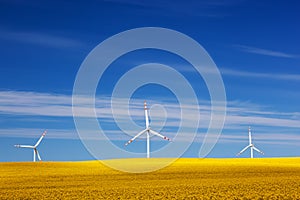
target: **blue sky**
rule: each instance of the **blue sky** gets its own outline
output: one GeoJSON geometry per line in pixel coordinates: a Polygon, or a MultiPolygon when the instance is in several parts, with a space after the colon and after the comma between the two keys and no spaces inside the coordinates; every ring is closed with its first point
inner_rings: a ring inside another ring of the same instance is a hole
{"type": "MultiPolygon", "coordinates": [[[[120,32],[139,27],[162,27],[176,30],[185,34],[194,39],[204,47],[219,68],[225,85],[227,100],[227,116],[223,132],[217,144],[207,157],[234,157],[247,143],[247,127],[252,126],[254,142],[258,148],[265,152],[265,157],[290,156],[300,156],[300,95],[299,91],[300,75],[300,34],[299,13],[300,5],[299,1],[256,1],[236,0],[222,1],[216,0],[208,1],[142,1],[116,0],[80,2],[62,1],[43,1],[1,0],[0,6],[0,161],[24,161],[32,159],[32,152],[26,149],[15,149],[14,144],[33,144],[46,128],[48,132],[39,149],[43,160],[82,160],[93,159],[78,138],[72,115],[72,91],[77,72],[82,62],[92,49],[107,38],[120,32]]],[[[100,124],[107,129],[107,133],[120,148],[130,137],[122,133],[113,121],[109,104],[109,98],[114,86],[123,73],[140,64],[152,62],[162,63],[173,67],[187,78],[196,91],[202,117],[202,121],[196,139],[191,147],[183,156],[190,157],[197,157],[208,122],[210,108],[208,91],[201,77],[185,61],[170,53],[154,50],[141,50],[124,55],[114,62],[105,73],[100,83],[102,87],[97,90],[97,106],[104,109],[97,110],[100,124]]],[[[150,110],[152,126],[172,138],[174,130],[178,129],[178,103],[175,97],[168,89],[154,85],[140,87],[133,95],[129,107],[133,119],[139,126],[143,126],[143,102],[146,98],[150,106],[156,104],[163,104],[169,116],[166,120],[166,126],[162,127],[160,115],[154,112],[155,106],[150,110]]],[[[145,148],[145,141],[141,138],[127,148],[131,151],[143,152],[145,148]]],[[[153,148],[158,149],[167,143],[153,138],[153,148]]],[[[127,111],[120,107],[115,111],[120,115],[127,111]]],[[[250,152],[246,152],[240,157],[248,157],[250,152]]],[[[131,130],[133,134],[141,130],[131,130]]]]}

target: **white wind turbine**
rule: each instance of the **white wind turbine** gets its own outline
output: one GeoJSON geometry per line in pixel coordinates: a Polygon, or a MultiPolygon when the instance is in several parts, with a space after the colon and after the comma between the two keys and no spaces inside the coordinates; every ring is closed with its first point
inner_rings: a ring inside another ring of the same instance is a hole
{"type": "Polygon", "coordinates": [[[144,104],[145,116],[145,121],[146,129],[140,132],[126,143],[125,145],[127,146],[128,145],[144,133],[148,134],[147,135],[147,158],[150,158],[150,133],[159,137],[166,140],[171,141],[168,137],[164,136],[157,132],[152,130],[149,125],[148,110],[147,105],[145,100],[144,104]]]}
{"type": "Polygon", "coordinates": [[[34,146],[30,145],[14,145],[15,147],[20,148],[28,148],[33,149],[33,162],[37,161],[36,160],[36,155],[38,158],[40,162],[41,160],[41,158],[38,152],[37,148],[40,143],[44,137],[46,135],[47,131],[44,131],[42,135],[34,146]]]}
{"type": "Polygon", "coordinates": [[[263,152],[256,148],[252,142],[251,132],[251,128],[249,126],[248,130],[249,138],[249,145],[247,146],[238,153],[237,156],[238,156],[248,149],[249,147],[250,149],[250,155],[252,159],[253,157],[253,150],[254,150],[262,154],[264,154],[263,152]]]}

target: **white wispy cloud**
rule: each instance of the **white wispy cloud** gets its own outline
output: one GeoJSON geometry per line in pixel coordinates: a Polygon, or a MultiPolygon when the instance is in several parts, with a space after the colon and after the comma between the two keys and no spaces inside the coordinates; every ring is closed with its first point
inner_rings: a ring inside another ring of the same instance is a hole
{"type": "Polygon", "coordinates": [[[255,54],[262,55],[270,56],[274,57],[291,58],[299,58],[299,55],[296,55],[283,52],[271,50],[259,48],[245,45],[233,45],[236,47],[240,50],[244,52],[255,54]]]}
{"type": "MultiPolygon", "coordinates": [[[[276,144],[289,145],[293,145],[300,146],[300,134],[290,133],[277,133],[273,134],[267,133],[260,133],[256,131],[255,130],[255,134],[252,134],[252,140],[253,138],[255,144],[276,144]]],[[[218,141],[218,143],[236,143],[248,145],[248,134],[246,129],[245,128],[244,132],[239,132],[241,133],[235,134],[225,133],[221,135],[218,141]]],[[[201,138],[199,141],[202,142],[201,138]]]]}
{"type": "Polygon", "coordinates": [[[230,0],[226,1],[222,0],[198,1],[190,1],[188,3],[181,1],[160,1],[154,0],[156,1],[122,0],[104,0],[107,2],[122,5],[128,6],[133,6],[138,9],[142,9],[143,13],[154,12],[160,15],[172,15],[177,14],[190,16],[203,17],[223,17],[229,14],[222,12],[226,10],[220,10],[220,8],[226,8],[235,6],[241,3],[239,0],[230,0]]]}
{"type": "MultiPolygon", "coordinates": [[[[0,91],[0,113],[5,114],[31,116],[29,115],[63,117],[73,117],[72,108],[72,96],[70,95],[55,94],[31,92],[11,91],[0,91]]],[[[267,110],[261,106],[246,102],[232,101],[227,102],[227,117],[226,124],[236,124],[253,122],[262,125],[266,125],[300,127],[300,116],[299,112],[279,112],[267,110]]],[[[99,118],[111,117],[112,112],[111,109],[111,99],[107,97],[96,97],[96,110],[99,118]]],[[[167,106],[168,110],[168,116],[175,120],[180,119],[180,106],[176,103],[167,102],[162,106],[167,106]]],[[[131,100],[130,113],[133,117],[143,117],[145,113],[141,112],[143,100],[131,100]]],[[[210,119],[210,102],[202,99],[199,106],[201,117],[204,121],[210,119]]],[[[118,107],[114,109],[114,113],[121,116],[127,116],[129,111],[126,108],[125,101],[120,99],[118,102],[118,107]]],[[[82,110],[81,115],[83,117],[91,117],[86,114],[90,111],[83,102],[82,106],[79,105],[82,110]]],[[[188,105],[181,105],[181,107],[190,110],[198,110],[194,106],[188,105]]],[[[150,114],[159,118],[160,112],[159,114],[153,113],[150,114]]],[[[158,104],[160,102],[150,101],[150,104],[158,104]]]]}
{"type": "MultiPolygon", "coordinates": [[[[232,101],[227,103],[227,115],[225,125],[225,130],[230,130],[233,132],[245,132],[247,126],[250,124],[258,128],[261,133],[255,136],[260,140],[267,140],[272,141],[277,140],[299,141],[300,121],[300,116],[299,112],[277,112],[258,105],[253,104],[246,102],[232,101]],[[272,133],[268,133],[267,127],[276,127],[280,130],[272,133]]],[[[1,116],[17,116],[25,119],[33,116],[48,117],[64,117],[73,118],[72,107],[72,96],[68,95],[17,91],[0,91],[0,112],[1,116]]],[[[172,130],[180,127],[181,113],[179,105],[175,103],[169,102],[164,103],[166,110],[163,110],[159,107],[151,106],[160,103],[159,101],[149,101],[150,109],[150,116],[153,120],[151,122],[152,127],[159,131],[164,127],[165,130],[172,130]]],[[[199,111],[193,105],[181,105],[192,114],[184,116],[186,121],[185,126],[188,135],[190,130],[199,124],[192,113],[200,111],[200,115],[199,134],[198,139],[202,140],[205,134],[204,130],[208,127],[211,115],[211,110],[209,101],[203,100],[199,102],[199,111]]],[[[144,118],[143,105],[143,100],[133,99],[130,103],[130,111],[126,110],[125,101],[120,99],[118,108],[114,108],[114,113],[121,121],[124,125],[128,123],[128,118],[143,122],[144,118]]],[[[96,102],[96,111],[99,121],[103,121],[110,123],[114,121],[112,114],[109,97],[97,97],[96,102]]],[[[60,138],[77,138],[76,130],[53,129],[54,136],[60,138]]],[[[5,129],[0,129],[0,136],[11,135],[21,135],[25,132],[12,127],[5,129]]],[[[247,135],[239,136],[241,135],[228,134],[225,132],[219,141],[235,141],[238,139],[246,139],[247,135]]],[[[90,108],[86,107],[85,101],[81,101],[84,103],[79,107],[81,110],[81,117],[90,117],[90,108]]],[[[112,138],[127,137],[118,129],[108,131],[112,138]]],[[[128,131],[128,135],[135,134],[142,126],[128,126],[124,132],[128,131]]],[[[31,137],[30,133],[38,133],[38,129],[24,129],[31,137]]],[[[95,133],[91,133],[92,138],[95,133]]],[[[178,139],[185,139],[180,137],[178,139]]]]}
{"type": "Polygon", "coordinates": [[[281,80],[298,81],[300,81],[300,74],[285,74],[267,73],[261,73],[246,71],[236,70],[225,68],[221,68],[220,70],[223,75],[235,76],[244,77],[260,78],[264,78],[281,80]]]}
{"type": "MultiPolygon", "coordinates": [[[[295,74],[297,73],[292,74],[284,73],[256,72],[249,70],[250,71],[239,70],[232,68],[223,67],[219,67],[218,69],[221,75],[224,76],[247,77],[250,78],[273,79],[273,80],[292,81],[300,81],[300,74],[295,74]]],[[[183,66],[177,66],[179,71],[185,72],[194,73],[197,71],[191,66],[181,65],[183,66]]],[[[216,71],[208,67],[207,67],[203,69],[203,72],[207,75],[213,75],[217,73],[216,71]]],[[[257,67],[253,67],[254,70],[257,67]]]]}
{"type": "MultiPolygon", "coordinates": [[[[39,138],[43,132],[46,130],[35,128],[4,128],[0,129],[0,136],[3,137],[15,137],[34,138],[39,138]]],[[[79,139],[78,134],[77,136],[76,130],[72,129],[47,129],[47,138],[55,139],[59,138],[60,139],[79,139]]]]}
{"type": "Polygon", "coordinates": [[[39,32],[29,31],[18,31],[12,30],[0,29],[0,39],[13,41],[32,44],[37,45],[49,47],[60,48],[68,48],[81,47],[85,45],[81,42],[77,40],[70,38],[57,35],[52,35],[39,32]]]}

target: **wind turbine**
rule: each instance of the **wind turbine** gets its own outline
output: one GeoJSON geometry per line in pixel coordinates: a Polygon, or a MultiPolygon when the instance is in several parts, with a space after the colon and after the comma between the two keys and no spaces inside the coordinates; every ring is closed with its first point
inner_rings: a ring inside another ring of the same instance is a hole
{"type": "Polygon", "coordinates": [[[148,110],[146,101],[144,101],[145,120],[146,129],[140,132],[126,143],[125,146],[129,145],[131,143],[137,138],[143,134],[146,133],[147,137],[147,158],[150,158],[150,133],[159,137],[160,137],[165,140],[171,141],[168,137],[164,136],[157,132],[151,129],[149,125],[148,110]]]}
{"type": "Polygon", "coordinates": [[[47,131],[44,131],[42,135],[34,146],[30,145],[14,145],[15,147],[20,148],[28,148],[33,149],[33,162],[37,161],[36,160],[36,155],[38,158],[40,162],[41,160],[41,158],[38,152],[37,148],[40,143],[44,137],[46,135],[47,131]]]}
{"type": "Polygon", "coordinates": [[[252,159],[253,157],[253,150],[254,150],[262,154],[264,154],[263,152],[256,148],[252,142],[251,132],[251,128],[249,126],[248,130],[249,138],[249,145],[247,146],[238,153],[237,156],[238,156],[248,149],[249,147],[250,149],[250,155],[252,159]]]}

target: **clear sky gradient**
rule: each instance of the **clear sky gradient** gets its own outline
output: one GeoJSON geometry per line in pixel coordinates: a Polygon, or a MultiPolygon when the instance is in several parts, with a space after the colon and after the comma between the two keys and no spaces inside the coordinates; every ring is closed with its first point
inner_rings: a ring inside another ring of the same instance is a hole
{"type": "MultiPolygon", "coordinates": [[[[34,144],[46,128],[48,133],[39,147],[40,154],[43,160],[83,160],[94,159],[88,152],[78,138],[72,115],[72,93],[74,81],[81,64],[90,51],[101,42],[113,35],[126,30],[141,27],[162,27],[176,30],[189,36],[201,44],[210,55],[220,70],[225,86],[227,98],[227,116],[224,128],[217,144],[207,157],[234,157],[248,142],[247,127],[252,126],[254,144],[269,157],[300,156],[300,42],[300,1],[250,1],[245,0],[179,1],[109,0],[101,1],[44,1],[0,0],[0,157],[0,161],[32,161],[32,154],[31,150],[14,148],[13,144],[34,144]]],[[[123,73],[140,64],[152,62],[162,63],[173,67],[187,78],[196,91],[203,121],[200,126],[196,139],[191,147],[183,156],[188,157],[197,157],[208,122],[209,94],[201,77],[185,61],[170,53],[152,50],[141,50],[124,55],[114,62],[105,73],[97,91],[97,106],[109,110],[109,98],[114,86],[123,73]]],[[[133,94],[130,109],[133,120],[142,127],[144,122],[143,101],[147,99],[150,107],[155,104],[164,105],[168,115],[166,126],[162,127],[160,115],[150,109],[152,127],[159,130],[172,139],[173,133],[178,127],[178,103],[174,95],[168,89],[155,85],[148,85],[140,88],[133,94]]],[[[108,129],[107,134],[113,139],[115,144],[121,147],[131,137],[122,133],[113,120],[111,115],[103,115],[103,109],[98,111],[99,123],[108,129]]],[[[131,151],[145,152],[145,139],[139,139],[127,149],[131,151]]],[[[153,138],[153,149],[158,149],[167,143],[153,138]]],[[[122,114],[127,111],[119,106],[117,114],[122,114]]],[[[249,157],[248,150],[240,157],[249,157]]],[[[133,135],[141,130],[131,130],[133,135]]],[[[254,157],[262,157],[256,153],[254,157]]]]}

